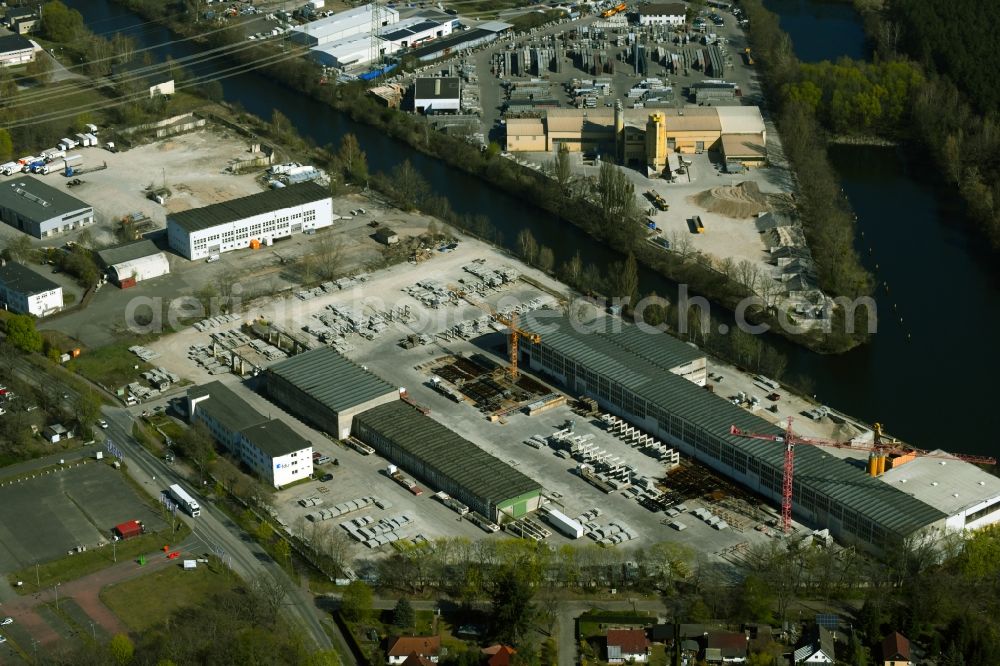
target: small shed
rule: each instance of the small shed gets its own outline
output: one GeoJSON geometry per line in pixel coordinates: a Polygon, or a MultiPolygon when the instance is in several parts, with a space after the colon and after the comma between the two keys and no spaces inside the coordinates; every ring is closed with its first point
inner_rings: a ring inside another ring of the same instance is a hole
{"type": "Polygon", "coordinates": [[[380,226],[376,231],[374,235],[376,240],[386,245],[394,244],[399,242],[399,238],[396,232],[395,232],[390,228],[386,226],[380,226]]]}
{"type": "Polygon", "coordinates": [[[56,423],[45,428],[44,432],[44,436],[46,440],[53,444],[65,439],[69,439],[73,437],[73,434],[60,424],[56,423]]]}
{"type": "Polygon", "coordinates": [[[165,254],[149,239],[144,239],[98,252],[98,256],[102,264],[108,271],[109,276],[119,287],[124,288],[132,287],[138,282],[170,273],[169,262],[165,254]]]}
{"type": "Polygon", "coordinates": [[[113,530],[116,536],[123,540],[142,535],[144,532],[144,527],[143,523],[137,520],[132,520],[121,523],[115,526],[113,530]]]}

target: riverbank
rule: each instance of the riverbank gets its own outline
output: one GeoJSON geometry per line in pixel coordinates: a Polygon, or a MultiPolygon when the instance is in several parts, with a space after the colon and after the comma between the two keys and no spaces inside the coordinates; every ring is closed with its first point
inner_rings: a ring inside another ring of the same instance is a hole
{"type": "MultiPolygon", "coordinates": [[[[392,138],[402,141],[414,149],[479,178],[555,216],[557,223],[569,223],[582,229],[597,240],[623,255],[632,252],[646,266],[673,281],[688,284],[692,290],[731,311],[737,308],[742,300],[753,294],[714,270],[688,257],[679,257],[671,253],[653,250],[643,243],[629,242],[628,236],[604,233],[592,221],[603,219],[604,213],[588,201],[570,198],[549,178],[497,157],[495,147],[484,151],[461,139],[429,131],[423,119],[382,107],[367,96],[362,84],[325,85],[314,66],[299,59],[289,59],[261,68],[258,73],[344,113],[353,120],[379,128],[392,138]]],[[[752,323],[764,323],[781,335],[811,350],[823,353],[838,353],[853,348],[865,340],[864,336],[835,331],[842,318],[835,315],[832,333],[795,333],[793,317],[752,306],[746,312],[752,323]]],[[[196,38],[199,33],[191,24],[182,23],[165,14],[160,7],[138,0],[118,0],[125,6],[149,20],[160,22],[178,34],[195,39],[214,47],[233,45],[233,37],[224,30],[196,38]]],[[[241,48],[232,58],[245,63],[258,62],[269,55],[268,47],[241,48]]],[[[447,218],[438,207],[427,212],[447,218]]]]}

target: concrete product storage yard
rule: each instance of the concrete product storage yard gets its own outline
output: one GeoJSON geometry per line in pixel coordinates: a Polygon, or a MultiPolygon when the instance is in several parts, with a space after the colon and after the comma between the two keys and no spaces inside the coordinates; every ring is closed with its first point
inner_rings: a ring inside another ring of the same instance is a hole
{"type": "Polygon", "coordinates": [[[540,484],[534,481],[404,402],[397,401],[370,410],[356,416],[354,430],[357,437],[372,446],[383,456],[395,462],[408,472],[455,497],[475,511],[497,523],[522,517],[538,508],[541,497],[540,484]]]}

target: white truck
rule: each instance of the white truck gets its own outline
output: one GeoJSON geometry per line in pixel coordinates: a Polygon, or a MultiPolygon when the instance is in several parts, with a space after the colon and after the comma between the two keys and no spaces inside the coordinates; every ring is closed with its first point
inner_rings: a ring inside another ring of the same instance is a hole
{"type": "Polygon", "coordinates": [[[54,148],[42,151],[41,156],[43,158],[48,162],[50,162],[56,159],[63,158],[66,156],[66,151],[54,148]]]}
{"type": "Polygon", "coordinates": [[[173,484],[168,488],[168,492],[171,498],[175,502],[187,513],[193,517],[200,516],[200,507],[196,501],[178,484],[173,484]]]}
{"type": "Polygon", "coordinates": [[[81,147],[90,147],[93,145],[90,139],[88,134],[77,133],[75,137],[81,147]]]}
{"type": "Polygon", "coordinates": [[[564,535],[572,539],[578,539],[584,536],[583,526],[577,521],[570,518],[558,510],[550,508],[543,516],[555,529],[564,535]]]}
{"type": "Polygon", "coordinates": [[[0,165],[0,173],[8,176],[20,170],[21,166],[18,162],[8,162],[0,165]]]}
{"type": "Polygon", "coordinates": [[[57,143],[57,147],[61,150],[67,151],[71,150],[79,145],[79,143],[69,138],[63,138],[57,143]]]}

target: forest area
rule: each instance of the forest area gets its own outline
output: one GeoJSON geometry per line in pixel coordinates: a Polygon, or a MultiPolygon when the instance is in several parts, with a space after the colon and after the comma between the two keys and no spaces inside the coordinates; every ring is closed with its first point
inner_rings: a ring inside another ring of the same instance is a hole
{"type": "MultiPolygon", "coordinates": [[[[855,0],[875,52],[871,62],[847,59],[811,64],[797,63],[779,48],[771,48],[772,62],[767,63],[773,91],[784,106],[795,104],[810,111],[828,132],[839,137],[884,139],[902,142],[918,149],[922,160],[928,158],[934,170],[959,193],[970,221],[996,248],[1000,249],[1000,131],[997,116],[1000,106],[1000,73],[988,66],[994,51],[996,30],[1000,27],[1000,5],[962,0],[943,2],[935,0],[855,0]]],[[[762,31],[757,22],[752,32],[762,31]]],[[[763,32],[772,32],[765,24],[763,32]]]]}

